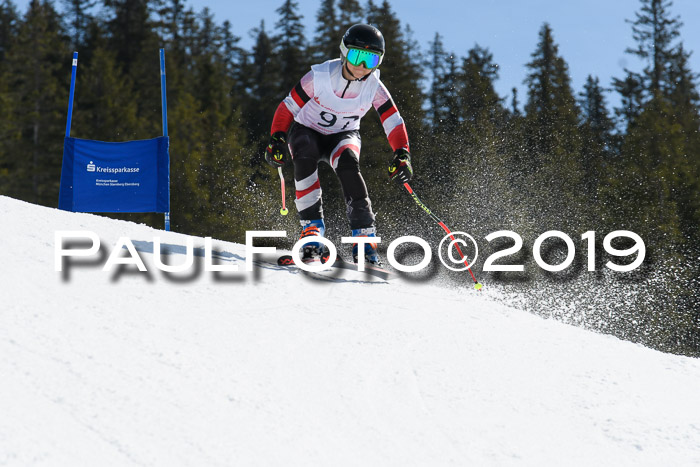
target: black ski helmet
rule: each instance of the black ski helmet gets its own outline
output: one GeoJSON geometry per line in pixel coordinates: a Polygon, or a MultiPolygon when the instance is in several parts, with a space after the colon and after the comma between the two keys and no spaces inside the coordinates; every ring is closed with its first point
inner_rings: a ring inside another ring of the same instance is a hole
{"type": "Polygon", "coordinates": [[[366,24],[355,24],[346,31],[341,41],[340,48],[341,52],[341,56],[345,61],[347,53],[347,48],[352,47],[370,50],[381,54],[380,61],[380,65],[385,52],[385,43],[382,33],[376,28],[366,24]]]}

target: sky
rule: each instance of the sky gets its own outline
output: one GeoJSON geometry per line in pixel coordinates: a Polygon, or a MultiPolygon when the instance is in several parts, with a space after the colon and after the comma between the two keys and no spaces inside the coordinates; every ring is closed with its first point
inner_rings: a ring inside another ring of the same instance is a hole
{"type": "MultiPolygon", "coordinates": [[[[442,35],[445,49],[461,58],[476,44],[489,49],[500,68],[500,78],[496,83],[496,89],[502,97],[510,96],[512,87],[518,87],[521,106],[526,98],[526,89],[523,83],[527,73],[525,64],[529,62],[537,44],[539,31],[544,21],[550,24],[561,54],[569,65],[574,92],[581,92],[588,74],[599,77],[602,87],[611,87],[613,77],[623,78],[625,67],[640,71],[643,65],[634,57],[624,52],[626,48],[634,46],[631,25],[624,20],[634,18],[641,5],[640,0],[493,0],[489,1],[459,0],[389,0],[402,25],[409,25],[414,32],[414,38],[425,52],[437,31],[442,35]]],[[[237,0],[186,0],[186,4],[199,11],[208,6],[219,25],[226,19],[232,23],[233,33],[241,38],[241,45],[249,49],[252,45],[251,30],[265,20],[267,30],[274,33],[274,26],[278,19],[277,9],[283,4],[283,0],[257,0],[253,2],[237,0]]],[[[674,0],[671,13],[682,18],[681,38],[689,51],[694,51],[700,43],[700,2],[696,0],[674,0]]],[[[313,37],[316,26],[316,14],[320,4],[320,0],[297,0],[308,37],[313,37]]],[[[691,55],[691,68],[700,73],[700,52],[691,55]]],[[[620,102],[615,92],[608,95],[609,106],[620,102]]],[[[19,6],[25,10],[28,0],[19,0],[19,6]]],[[[391,43],[387,52],[391,54],[391,43]]]]}
{"type": "MultiPolygon", "coordinates": [[[[599,77],[602,87],[612,87],[612,77],[624,77],[624,67],[640,71],[642,66],[635,57],[625,53],[626,48],[634,46],[631,25],[624,20],[634,18],[641,5],[640,0],[493,0],[489,1],[459,0],[390,0],[390,4],[403,25],[409,25],[414,32],[414,38],[425,52],[437,31],[442,35],[445,49],[462,58],[476,44],[489,49],[500,68],[496,89],[501,96],[510,96],[514,86],[519,88],[519,99],[521,106],[526,97],[526,89],[523,83],[527,73],[525,64],[529,62],[538,42],[538,33],[543,23],[547,22],[551,25],[560,53],[569,65],[575,93],[581,92],[589,74],[599,77]]],[[[268,30],[273,29],[278,17],[276,10],[284,0],[259,0],[252,2],[221,0],[187,0],[197,10],[209,6],[218,22],[231,21],[234,33],[242,38],[242,46],[253,45],[249,32],[264,19],[268,30]]],[[[674,0],[671,13],[682,17],[681,37],[690,51],[695,50],[700,42],[700,2],[696,0],[674,0]]],[[[313,37],[320,0],[298,0],[308,37],[313,37]]],[[[700,73],[700,50],[691,57],[691,68],[700,73]]],[[[608,104],[615,104],[620,101],[615,94],[608,97],[608,104]]],[[[391,43],[387,51],[391,54],[391,43]]]]}

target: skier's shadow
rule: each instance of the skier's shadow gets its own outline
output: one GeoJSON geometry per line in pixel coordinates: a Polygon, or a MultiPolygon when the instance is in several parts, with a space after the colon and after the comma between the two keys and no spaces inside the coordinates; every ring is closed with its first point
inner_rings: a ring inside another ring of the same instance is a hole
{"type": "MultiPolygon", "coordinates": [[[[204,264],[207,252],[201,247],[193,247],[190,254],[187,246],[172,244],[161,244],[159,254],[161,263],[166,266],[176,266],[174,258],[178,256],[186,257],[192,254],[192,265],[183,272],[173,272],[161,271],[162,277],[168,282],[181,284],[190,283],[198,279],[204,270],[204,264]]],[[[239,271],[211,271],[214,282],[227,283],[239,283],[246,280],[245,271],[241,270],[241,263],[245,263],[245,258],[230,252],[211,250],[211,265],[218,266],[226,266],[228,262],[239,266],[239,271]]],[[[132,242],[137,252],[155,255],[154,242],[137,240],[132,242]]],[[[133,268],[120,267],[110,279],[114,282],[118,281],[124,274],[145,274],[133,268]]],[[[147,273],[147,279],[150,283],[153,279],[151,274],[147,273]]]]}
{"type": "MultiPolygon", "coordinates": [[[[404,281],[415,283],[427,282],[435,278],[440,272],[439,261],[435,261],[434,255],[432,261],[422,270],[415,272],[405,272],[396,270],[392,267],[392,271],[404,281]]],[[[424,251],[419,245],[413,244],[411,245],[403,246],[395,251],[394,258],[399,264],[407,266],[416,265],[420,263],[424,258],[424,251]]]]}
{"type": "MultiPolygon", "coordinates": [[[[61,259],[61,278],[63,282],[70,282],[71,278],[71,271],[74,267],[91,269],[100,268],[105,264],[109,253],[104,248],[100,248],[95,256],[87,257],[75,257],[63,256],[61,259]]],[[[72,250],[89,250],[93,245],[92,241],[88,240],[66,240],[63,245],[63,249],[67,251],[72,250]]],[[[105,242],[100,242],[101,246],[105,242]]]]}

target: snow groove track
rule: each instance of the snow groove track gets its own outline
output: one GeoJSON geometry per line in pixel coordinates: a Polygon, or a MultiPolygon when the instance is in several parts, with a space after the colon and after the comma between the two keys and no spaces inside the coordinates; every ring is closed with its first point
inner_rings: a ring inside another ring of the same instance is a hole
{"type": "MultiPolygon", "coordinates": [[[[169,245],[185,245],[185,236],[91,215],[66,213],[0,197],[0,232],[4,241],[0,268],[0,466],[69,465],[74,466],[287,465],[616,465],[700,465],[700,361],[655,351],[498,305],[485,292],[454,292],[430,284],[322,282],[271,267],[233,279],[202,273],[178,281],[158,273],[102,273],[100,264],[74,267],[67,277],[53,270],[54,231],[92,229],[110,248],[121,235],[147,243],[157,234],[169,245]]],[[[245,256],[242,245],[217,241],[215,250],[229,254],[224,260],[241,264],[245,256]]],[[[145,253],[142,258],[150,267],[153,255],[145,253]]]]}

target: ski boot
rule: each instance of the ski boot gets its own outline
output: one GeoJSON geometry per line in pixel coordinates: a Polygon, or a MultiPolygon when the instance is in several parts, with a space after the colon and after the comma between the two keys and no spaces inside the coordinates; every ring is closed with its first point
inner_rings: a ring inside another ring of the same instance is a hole
{"type": "MultiPolygon", "coordinates": [[[[302,230],[300,237],[300,239],[311,236],[323,236],[325,233],[325,224],[323,219],[317,219],[313,220],[301,220],[302,230]]],[[[315,259],[320,257],[323,262],[324,254],[327,250],[323,244],[319,242],[307,242],[302,249],[302,261],[312,261],[315,259]]]]}
{"type": "MultiPolygon", "coordinates": [[[[382,266],[377,252],[377,243],[366,243],[364,247],[365,262],[377,266],[382,266]]],[[[372,227],[357,229],[352,229],[352,237],[376,237],[376,227],[372,227]]],[[[353,244],[352,254],[354,263],[358,263],[358,244],[353,244]]]]}

